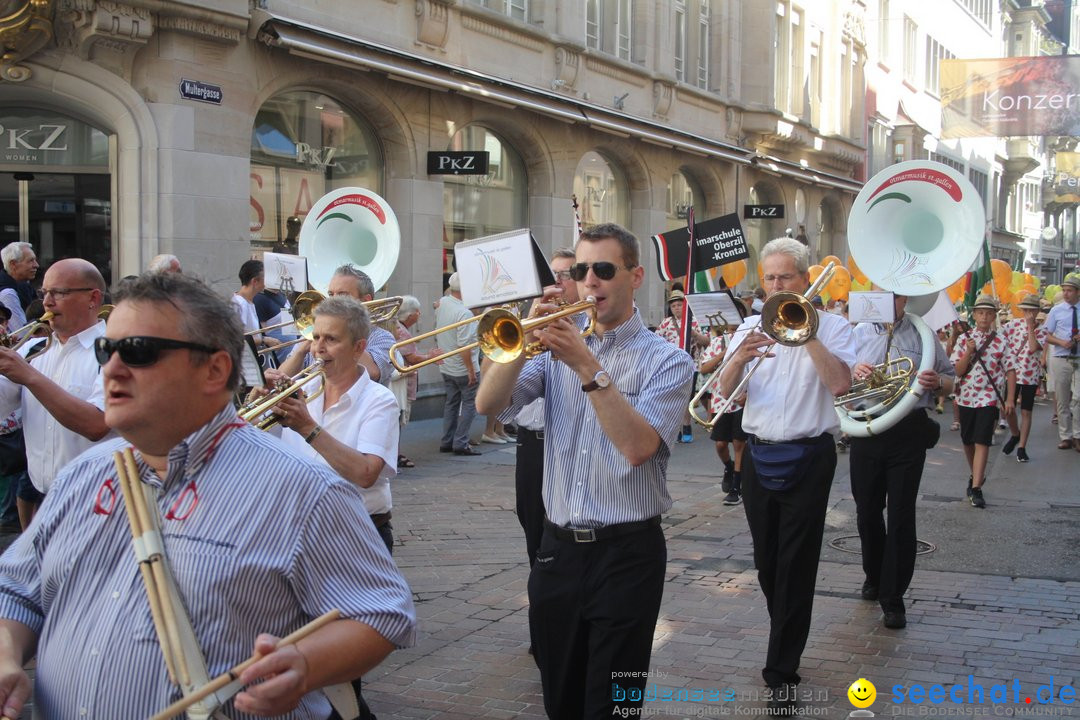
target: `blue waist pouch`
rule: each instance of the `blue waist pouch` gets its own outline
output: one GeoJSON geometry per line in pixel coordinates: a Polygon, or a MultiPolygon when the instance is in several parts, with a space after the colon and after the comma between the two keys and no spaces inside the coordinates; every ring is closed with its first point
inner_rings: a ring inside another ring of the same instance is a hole
{"type": "Polygon", "coordinates": [[[832,438],[827,434],[804,441],[776,443],[758,441],[757,437],[751,438],[747,446],[750,452],[759,483],[768,490],[779,491],[788,490],[799,482],[813,460],[825,445],[823,438],[832,438]]]}

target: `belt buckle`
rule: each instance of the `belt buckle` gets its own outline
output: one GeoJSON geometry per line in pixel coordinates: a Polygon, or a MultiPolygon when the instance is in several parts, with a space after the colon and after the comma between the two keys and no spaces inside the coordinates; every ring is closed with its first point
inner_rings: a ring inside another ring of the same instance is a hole
{"type": "Polygon", "coordinates": [[[539,431],[535,431],[535,435],[536,439],[541,440],[545,439],[544,438],[544,430],[537,430],[539,431]]]}
{"type": "Polygon", "coordinates": [[[589,543],[597,541],[595,530],[590,528],[586,529],[569,528],[573,534],[574,541],[577,543],[589,543]]]}

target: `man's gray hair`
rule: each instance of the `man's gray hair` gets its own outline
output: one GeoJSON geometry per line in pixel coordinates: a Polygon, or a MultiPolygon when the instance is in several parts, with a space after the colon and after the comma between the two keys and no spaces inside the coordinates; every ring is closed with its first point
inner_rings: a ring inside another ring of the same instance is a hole
{"type": "Polygon", "coordinates": [[[11,264],[24,260],[27,252],[33,253],[33,248],[31,243],[16,241],[4,246],[0,253],[0,260],[2,260],[4,269],[10,272],[11,264]]]}
{"type": "Polygon", "coordinates": [[[420,310],[421,306],[419,301],[415,296],[405,295],[403,298],[397,314],[398,320],[403,320],[416,311],[420,310]]]}
{"type": "Polygon", "coordinates": [[[808,273],[809,263],[809,248],[793,238],[781,237],[770,241],[761,250],[759,262],[763,263],[765,259],[771,255],[778,254],[788,255],[794,259],[797,271],[801,273],[808,273]]]}
{"type": "MultiPolygon", "coordinates": [[[[241,371],[241,352],[245,341],[243,327],[233,307],[207,285],[192,277],[175,273],[148,272],[137,277],[126,279],[118,285],[114,297],[117,304],[124,302],[169,304],[176,308],[181,317],[179,330],[183,339],[227,352],[233,364],[226,388],[232,392],[239,386],[241,371]]],[[[206,362],[208,356],[198,351],[191,351],[192,362],[199,364],[206,362]]]]}
{"type": "Polygon", "coordinates": [[[313,312],[315,318],[322,316],[339,318],[345,320],[346,330],[353,342],[367,339],[370,333],[371,325],[370,317],[366,307],[358,300],[348,295],[336,295],[325,299],[316,305],[313,312]]]}
{"type": "Polygon", "coordinates": [[[560,259],[566,259],[575,260],[576,258],[575,252],[573,248],[565,247],[560,247],[555,250],[552,255],[551,260],[560,259]]]}
{"type": "Polygon", "coordinates": [[[335,270],[334,275],[348,276],[356,279],[358,290],[360,296],[373,296],[375,291],[371,278],[364,272],[351,263],[347,263],[340,266],[335,270]]]}
{"type": "Polygon", "coordinates": [[[179,259],[175,255],[169,254],[161,254],[154,257],[149,264],[147,268],[147,272],[181,272],[181,267],[179,259]]]}

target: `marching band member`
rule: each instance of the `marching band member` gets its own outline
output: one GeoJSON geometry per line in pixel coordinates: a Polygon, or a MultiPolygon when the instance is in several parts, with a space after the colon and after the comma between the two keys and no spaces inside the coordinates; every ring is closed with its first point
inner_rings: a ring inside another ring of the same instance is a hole
{"type": "MultiPolygon", "coordinates": [[[[741,403],[733,402],[711,430],[710,437],[715,443],[717,453],[724,466],[721,488],[725,494],[723,505],[733,506],[742,503],[741,483],[744,447],[747,437],[742,427],[743,408],[741,403]]],[[[726,336],[727,325],[720,325],[709,345],[703,352],[701,358],[700,373],[708,378],[722,362],[730,337],[726,336]]],[[[713,416],[725,400],[716,387],[710,396],[709,415],[713,416]]]]}
{"type": "MultiPolygon", "coordinates": [[[[1018,304],[1023,317],[1013,319],[1004,326],[1003,331],[1013,357],[1017,376],[1016,381],[1017,395],[1013,403],[1019,405],[1021,417],[1019,434],[1013,436],[1003,445],[1003,452],[1008,455],[1016,446],[1017,462],[1029,462],[1026,445],[1030,432],[1035,398],[1042,376],[1042,359],[1048,333],[1045,328],[1038,326],[1037,319],[1040,309],[1040,302],[1037,295],[1029,294],[1023,297],[1018,304]]],[[[1009,418],[1010,426],[1016,426],[1016,419],[1014,414],[1009,418]]]]}
{"type": "Polygon", "coordinates": [[[280,716],[302,719],[329,718],[332,708],[319,688],[353,679],[375,666],[395,647],[415,642],[415,616],[409,589],[369,521],[356,521],[366,513],[359,491],[323,465],[298,457],[275,439],[238,419],[232,404],[243,340],[240,323],[226,302],[205,285],[181,274],[146,274],[121,286],[105,337],[95,339],[95,353],[104,370],[106,423],[123,437],[87,451],[60,474],[35,523],[0,559],[0,708],[5,716],[17,718],[32,689],[22,665],[37,653],[33,706],[44,717],[148,717],[180,697],[180,689],[170,683],[136,562],[122,496],[116,486],[113,451],[133,445],[141,481],[155,488],[165,548],[211,677],[219,675],[254,652],[263,656],[239,676],[246,688],[223,707],[228,716],[280,716]],[[276,640],[335,607],[343,616],[295,644],[275,649],[276,640]]]}
{"type": "MultiPolygon", "coordinates": [[[[658,336],[678,347],[682,342],[682,331],[681,324],[685,307],[685,295],[683,291],[676,289],[670,293],[667,301],[669,310],[669,315],[663,319],[655,331],[658,336]]],[[[709,345],[710,339],[701,331],[697,318],[692,318],[690,334],[690,347],[686,350],[694,361],[697,361],[703,348],[709,345]]],[[[678,441],[682,443],[690,443],[693,439],[691,419],[688,409],[683,414],[682,426],[678,441]]]]}
{"type": "Polygon", "coordinates": [[[915,408],[887,431],[868,437],[851,436],[850,441],[850,472],[852,493],[855,500],[865,579],[861,591],[862,599],[880,602],[885,628],[898,629],[906,627],[906,610],[903,598],[913,576],[916,554],[916,502],[927,450],[932,439],[935,444],[940,430],[925,412],[934,405],[934,390],[941,389],[946,395],[952,390],[954,371],[941,344],[935,340],[930,348],[922,348],[920,334],[905,311],[908,297],[894,294],[894,322],[890,334],[883,325],[871,323],[860,323],[854,330],[857,346],[857,361],[853,369],[854,380],[867,380],[877,364],[904,357],[909,358],[914,369],[921,365],[923,352],[934,353],[933,367],[919,374],[915,380],[924,390],[915,408]],[[887,506],[887,522],[882,516],[887,506]]]}
{"type": "MultiPolygon", "coordinates": [[[[753,316],[743,321],[727,351],[728,363],[721,375],[722,395],[730,396],[753,361],[762,363],[748,385],[744,403],[743,427],[748,436],[749,461],[743,464],[743,500],[752,537],[759,582],[767,601],[771,624],[766,663],[761,675],[771,690],[770,707],[785,708],[793,706],[800,677],[797,672],[810,628],[814,592],[827,503],[836,463],[835,434],[840,424],[834,408],[834,398],[848,391],[851,382],[850,369],[855,363],[855,344],[850,325],[843,317],[818,311],[818,335],[799,347],[779,346],[757,329],[762,317],[753,316]]],[[[793,238],[778,238],[762,247],[763,284],[770,296],[782,290],[803,293],[809,288],[809,250],[793,238]]]]}
{"type": "MultiPolygon", "coordinates": [[[[531,639],[541,674],[546,712],[553,718],[595,718],[623,710],[639,713],[664,584],[666,548],[659,517],[672,506],[666,486],[666,468],[682,413],[688,404],[692,366],[689,356],[648,331],[634,305],[634,292],[644,281],[638,239],[617,224],[601,224],[582,233],[576,247],[576,263],[569,269],[581,295],[596,299],[595,332],[585,339],[571,318],[560,318],[533,333],[549,350],[526,363],[523,358],[492,367],[481,380],[477,404],[483,413],[502,411],[503,419],[514,418],[524,405],[541,396],[545,399],[545,445],[543,497],[547,520],[528,586],[531,639]]],[[[553,303],[533,307],[532,316],[557,310],[553,303]]]]}
{"type": "MultiPolygon", "coordinates": [[[[364,351],[371,325],[367,310],[356,299],[341,295],[325,299],[315,307],[311,356],[323,362],[323,392],[308,403],[304,397],[288,397],[276,405],[273,411],[286,431],[281,439],[299,455],[324,462],[339,475],[359,488],[372,522],[392,554],[391,497],[389,481],[396,473],[398,442],[398,404],[391,391],[371,380],[358,360],[364,351]]],[[[303,389],[309,395],[318,392],[320,381],[315,380],[303,389]]],[[[267,371],[269,380],[288,380],[278,371],[267,371]]]]}
{"type": "Polygon", "coordinates": [[[27,361],[20,353],[0,347],[0,417],[5,417],[21,405],[27,455],[28,474],[33,486],[19,489],[18,503],[20,520],[25,529],[60,471],[65,465],[108,433],[103,411],[104,399],[100,368],[94,358],[93,342],[105,332],[105,324],[97,318],[105,289],[105,282],[97,268],[85,260],[72,258],[58,261],[51,266],[43,278],[44,308],[53,314],[50,324],[54,338],[52,346],[27,361]]]}
{"type": "MultiPolygon", "coordinates": [[[[390,360],[389,349],[394,343],[394,337],[391,332],[376,325],[372,325],[366,348],[360,359],[370,377],[381,385],[388,387],[392,378],[393,368],[390,360]]],[[[364,303],[373,300],[375,290],[371,279],[367,274],[349,262],[336,269],[328,285],[328,296],[347,295],[364,303]]],[[[293,351],[280,368],[286,375],[293,376],[309,363],[310,342],[299,342],[293,351]]]]}
{"type": "Polygon", "coordinates": [[[1013,411],[1015,394],[1016,376],[1012,354],[1005,337],[994,328],[998,305],[997,300],[989,295],[980,295],[973,306],[974,327],[959,337],[950,358],[955,367],[957,391],[955,401],[959,409],[962,442],[971,473],[968,484],[967,496],[972,506],[983,509],[986,505],[982,489],[989,450],[999,413],[1003,409],[1006,416],[1013,411]],[[1001,388],[1006,386],[1005,395],[1001,396],[1001,388]]]}

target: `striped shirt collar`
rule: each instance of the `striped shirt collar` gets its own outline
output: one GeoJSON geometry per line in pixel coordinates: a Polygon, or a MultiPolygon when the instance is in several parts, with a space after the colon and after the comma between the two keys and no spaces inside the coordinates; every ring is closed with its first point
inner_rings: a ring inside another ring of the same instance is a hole
{"type": "MultiPolygon", "coordinates": [[[[212,458],[223,438],[232,430],[248,424],[241,420],[231,402],[225,405],[210,421],[185,438],[170,450],[167,457],[168,465],[167,477],[165,483],[160,483],[156,473],[150,472],[150,481],[154,484],[168,485],[173,482],[181,482],[198,473],[212,458]]],[[[142,474],[143,467],[148,467],[137,451],[136,456],[142,474]]]]}
{"type": "Polygon", "coordinates": [[[613,341],[616,347],[624,346],[628,343],[640,332],[645,328],[638,309],[635,303],[632,315],[623,323],[613,329],[606,331],[600,335],[605,341],[609,340],[613,341]]]}

